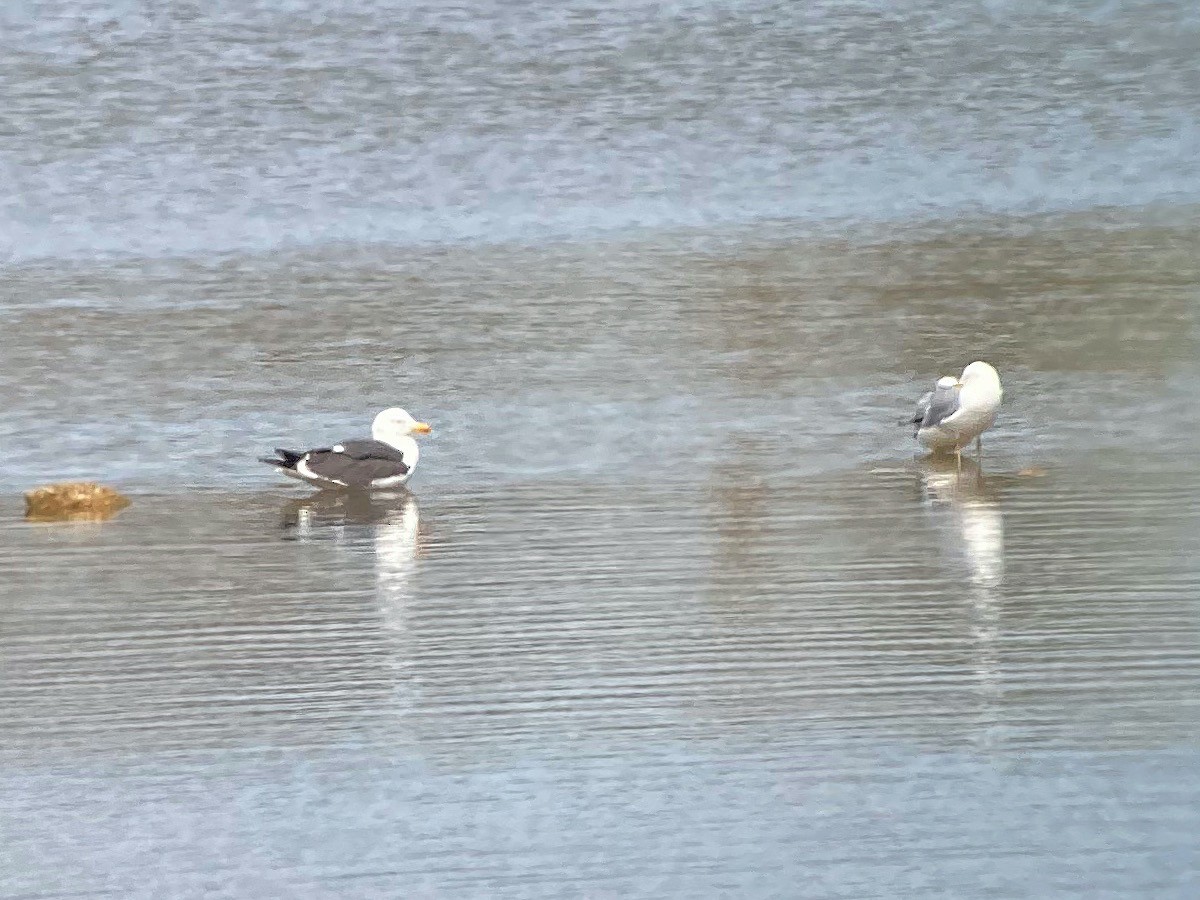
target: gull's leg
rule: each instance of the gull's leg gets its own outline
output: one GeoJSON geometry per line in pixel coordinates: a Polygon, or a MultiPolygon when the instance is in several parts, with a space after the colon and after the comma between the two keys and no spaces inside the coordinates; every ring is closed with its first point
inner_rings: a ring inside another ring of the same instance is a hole
{"type": "Polygon", "coordinates": [[[981,435],[976,437],[976,450],[977,454],[982,455],[982,448],[981,435]]]}
{"type": "Polygon", "coordinates": [[[956,447],[955,451],[956,455],[957,470],[961,475],[961,447],[956,447]]]}

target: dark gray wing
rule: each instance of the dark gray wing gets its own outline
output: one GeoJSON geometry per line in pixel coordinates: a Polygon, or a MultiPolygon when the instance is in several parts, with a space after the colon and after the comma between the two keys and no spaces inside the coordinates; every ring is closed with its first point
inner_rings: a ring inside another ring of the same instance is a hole
{"type": "Polygon", "coordinates": [[[959,409],[959,395],[960,391],[958,387],[938,387],[931,393],[929,403],[921,420],[919,428],[936,426],[959,409]]]}
{"type": "Polygon", "coordinates": [[[311,450],[305,455],[304,466],[315,475],[349,487],[370,487],[375,481],[402,476],[409,472],[409,467],[404,461],[403,454],[388,444],[371,440],[355,440],[343,442],[330,448],[311,450]]]}

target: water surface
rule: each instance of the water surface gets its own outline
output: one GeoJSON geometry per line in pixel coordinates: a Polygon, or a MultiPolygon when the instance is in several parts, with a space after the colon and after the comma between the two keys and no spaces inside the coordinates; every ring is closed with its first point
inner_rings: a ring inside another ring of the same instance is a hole
{"type": "Polygon", "coordinates": [[[212,3],[161,8],[65,0],[8,5],[0,14],[8,126],[0,135],[0,772],[0,897],[1193,897],[1200,881],[1198,566],[1198,289],[1197,15],[1189,4],[467,4],[212,3]],[[379,408],[399,403],[435,425],[409,496],[316,500],[254,459],[274,446],[307,446],[361,433],[379,408]],[[901,419],[931,380],[979,356],[1001,369],[1006,403],[981,460],[939,466],[919,459],[901,419]],[[130,493],[135,503],[109,523],[49,526],[21,521],[20,490],[64,477],[99,478],[130,493]]]}

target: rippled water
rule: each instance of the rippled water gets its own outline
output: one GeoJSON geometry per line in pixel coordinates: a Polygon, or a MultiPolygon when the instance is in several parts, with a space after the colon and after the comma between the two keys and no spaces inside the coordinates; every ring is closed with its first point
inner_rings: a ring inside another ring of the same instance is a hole
{"type": "Polygon", "coordinates": [[[1200,16],[1191,2],[855,2],[656,2],[414,3],[299,0],[155,4],[85,0],[5,3],[0,40],[7,66],[0,94],[7,116],[3,175],[21,192],[5,203],[0,253],[18,259],[129,252],[150,255],[321,245],[332,241],[411,242],[576,235],[598,229],[710,225],[776,219],[892,221],[968,210],[1026,212],[1200,200],[1200,70],[1193,64],[1200,39],[1200,16]]]}
{"type": "Polygon", "coordinates": [[[1177,502],[1200,491],[1195,475],[1126,479],[1065,469],[1041,478],[913,468],[815,478],[706,477],[682,486],[602,486],[557,481],[425,491],[418,499],[310,505],[267,492],[146,497],[113,524],[75,529],[6,525],[2,565],[17,576],[4,627],[4,808],[11,819],[6,884],[15,895],[110,891],[122,896],[193,895],[213,885],[233,894],[287,896],[737,894],[841,896],[1185,894],[1196,866],[1197,736],[1196,511],[1177,502]]]}
{"type": "Polygon", "coordinates": [[[0,260],[0,896],[241,897],[1193,897],[1200,885],[1200,643],[1198,325],[1200,18],[1190,4],[863,3],[336,5],[318,1],[163,5],[64,1],[7,4],[1,12],[0,260]],[[398,402],[435,424],[410,496],[314,499],[254,460],[275,445],[307,445],[362,432],[377,409],[398,402]],[[979,356],[1005,377],[1005,407],[979,464],[920,461],[901,419],[930,380],[979,356]],[[98,477],[131,493],[134,505],[106,524],[39,526],[21,521],[20,490],[62,477],[98,477]]]}

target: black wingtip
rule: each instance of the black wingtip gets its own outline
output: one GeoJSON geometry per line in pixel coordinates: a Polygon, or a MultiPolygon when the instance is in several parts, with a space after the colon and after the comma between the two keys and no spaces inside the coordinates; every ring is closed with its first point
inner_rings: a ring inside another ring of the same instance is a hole
{"type": "Polygon", "coordinates": [[[278,457],[260,457],[258,461],[286,469],[294,469],[296,465],[305,454],[301,452],[292,451],[284,448],[274,448],[278,457]]]}

